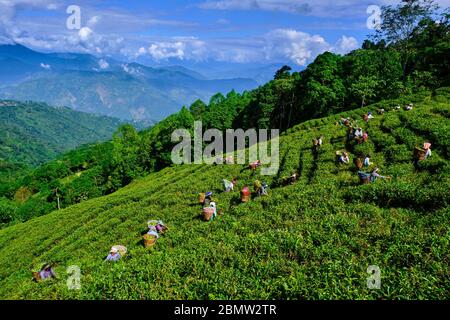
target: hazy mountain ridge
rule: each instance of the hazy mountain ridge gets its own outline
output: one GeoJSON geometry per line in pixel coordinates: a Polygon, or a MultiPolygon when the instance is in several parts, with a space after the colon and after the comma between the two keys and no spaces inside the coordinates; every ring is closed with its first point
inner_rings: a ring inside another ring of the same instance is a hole
{"type": "Polygon", "coordinates": [[[232,90],[240,92],[257,87],[257,82],[251,79],[244,78],[222,79],[210,79],[195,71],[179,66],[153,68],[136,63],[125,63],[109,58],[98,58],[88,54],[54,53],[46,54],[37,52],[19,45],[2,45],[0,49],[0,98],[23,100],[43,101],[52,105],[65,105],[79,111],[102,114],[129,120],[159,120],[177,111],[184,105],[190,104],[198,98],[208,101],[210,97],[218,92],[226,93],[232,90]]]}

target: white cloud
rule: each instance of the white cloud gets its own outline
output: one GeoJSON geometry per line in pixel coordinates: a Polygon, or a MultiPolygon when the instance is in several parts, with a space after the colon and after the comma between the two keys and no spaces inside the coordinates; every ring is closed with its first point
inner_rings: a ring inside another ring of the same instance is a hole
{"type": "Polygon", "coordinates": [[[333,45],[329,43],[321,35],[313,35],[292,29],[276,29],[259,37],[247,38],[235,38],[203,40],[196,38],[173,38],[168,40],[154,41],[150,44],[148,49],[139,51],[137,55],[141,56],[147,54],[156,61],[171,59],[203,61],[208,60],[240,63],[268,61],[269,62],[288,62],[303,66],[315,59],[318,55],[326,51],[344,54],[359,47],[356,38],[344,36],[333,45]]]}
{"type": "Polygon", "coordinates": [[[290,29],[278,29],[271,32],[266,35],[267,40],[267,44],[264,49],[267,60],[273,60],[288,59],[294,62],[298,65],[302,66],[319,54],[329,50],[330,47],[323,37],[316,35],[312,35],[302,32],[290,29]]]}
{"type": "Polygon", "coordinates": [[[24,32],[16,25],[15,20],[18,11],[22,10],[25,8],[31,9],[35,8],[39,8],[49,10],[53,10],[57,8],[59,4],[60,0],[0,0],[0,43],[13,43],[15,37],[20,36],[24,32]]]}
{"type": "MultiPolygon", "coordinates": [[[[138,51],[134,53],[133,58],[138,58],[147,54],[147,49],[145,47],[141,47],[137,50],[138,51]]],[[[125,55],[129,56],[131,55],[127,53],[125,55]]]]}
{"type": "Polygon", "coordinates": [[[147,50],[143,47],[141,47],[140,49],[139,47],[138,53],[139,55],[143,55],[146,54],[147,50]]]}
{"type": "Polygon", "coordinates": [[[88,20],[87,25],[87,26],[91,28],[95,26],[101,19],[101,17],[99,16],[93,16],[88,20]]]}
{"type": "Polygon", "coordinates": [[[51,68],[51,66],[49,64],[41,63],[40,62],[40,67],[45,68],[43,69],[50,70],[51,68]]]}
{"type": "Polygon", "coordinates": [[[87,41],[93,33],[93,31],[88,27],[84,27],[80,29],[78,33],[79,36],[81,41],[87,41]]]}
{"type": "Polygon", "coordinates": [[[345,54],[354,50],[358,48],[359,46],[358,41],[353,37],[348,37],[344,35],[337,41],[333,51],[340,54],[345,54]]]}
{"type": "Polygon", "coordinates": [[[140,75],[142,74],[140,70],[131,66],[127,64],[123,64],[122,67],[123,71],[132,75],[140,75]]]}
{"type": "Polygon", "coordinates": [[[154,60],[159,61],[174,58],[181,60],[187,59],[190,60],[201,60],[205,58],[206,50],[206,43],[194,37],[175,37],[168,41],[155,42],[151,44],[147,50],[148,53],[154,60]]]}
{"type": "Polygon", "coordinates": [[[110,65],[109,64],[106,60],[102,59],[101,58],[98,62],[100,69],[105,70],[103,69],[108,69],[110,65]]]}
{"type": "Polygon", "coordinates": [[[183,60],[184,56],[185,46],[182,42],[176,42],[172,43],[168,42],[162,42],[156,43],[150,45],[148,49],[149,53],[152,57],[154,59],[158,61],[160,60],[172,58],[177,58],[183,60]]]}

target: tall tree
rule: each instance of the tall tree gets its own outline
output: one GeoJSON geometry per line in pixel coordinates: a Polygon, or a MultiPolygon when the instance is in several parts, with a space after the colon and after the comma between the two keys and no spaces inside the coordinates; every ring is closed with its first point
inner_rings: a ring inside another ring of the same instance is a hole
{"type": "Polygon", "coordinates": [[[286,65],[285,65],[277,71],[274,77],[274,81],[275,80],[285,79],[290,77],[290,72],[292,69],[292,68],[286,65]]]}
{"type": "Polygon", "coordinates": [[[139,176],[142,173],[143,169],[139,160],[139,150],[141,138],[133,126],[129,124],[126,124],[121,126],[113,136],[112,165],[114,169],[112,177],[113,179],[113,187],[120,187],[129,183],[135,178],[139,176]]]}
{"type": "Polygon", "coordinates": [[[301,99],[300,103],[302,104],[297,121],[298,122],[315,117],[325,116],[343,108],[346,94],[346,90],[342,76],[342,57],[326,51],[325,53],[317,57],[315,61],[305,70],[298,84],[297,95],[301,99]]]}
{"type": "Polygon", "coordinates": [[[193,116],[195,120],[200,120],[205,112],[207,108],[207,106],[202,100],[198,99],[193,103],[192,103],[189,109],[193,116]]]}
{"type": "Polygon", "coordinates": [[[375,90],[378,85],[378,81],[376,77],[374,76],[360,76],[357,82],[352,85],[351,90],[353,93],[361,99],[361,107],[364,107],[368,99],[372,98],[376,95],[375,90]]]}
{"type": "Polygon", "coordinates": [[[402,54],[403,79],[406,80],[408,69],[408,63],[415,50],[414,46],[412,44],[412,39],[416,30],[419,26],[420,21],[428,18],[434,14],[439,7],[434,2],[434,0],[402,0],[400,4],[396,5],[383,6],[382,11],[382,21],[380,27],[375,37],[380,41],[385,40],[388,45],[396,47],[402,54]]]}

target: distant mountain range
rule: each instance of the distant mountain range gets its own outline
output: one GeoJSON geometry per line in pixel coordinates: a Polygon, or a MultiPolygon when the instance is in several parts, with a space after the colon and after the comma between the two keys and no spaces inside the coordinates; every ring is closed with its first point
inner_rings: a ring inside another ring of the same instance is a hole
{"type": "Polygon", "coordinates": [[[122,121],[104,116],[97,116],[72,110],[66,107],[52,107],[45,104],[30,102],[25,103],[21,102],[0,100],[0,168],[3,163],[19,163],[29,165],[38,165],[54,158],[61,153],[75,148],[83,144],[109,140],[122,121]]]}
{"type": "Polygon", "coordinates": [[[109,58],[100,58],[86,54],[60,53],[40,53],[20,45],[0,45],[0,98],[7,99],[40,101],[59,106],[67,106],[79,111],[100,114],[127,120],[157,121],[177,111],[184,105],[189,105],[197,99],[208,101],[211,96],[219,92],[224,93],[234,90],[240,92],[257,87],[259,82],[249,78],[211,79],[197,72],[182,66],[174,66],[153,68],[136,63],[125,63],[109,58]]]}

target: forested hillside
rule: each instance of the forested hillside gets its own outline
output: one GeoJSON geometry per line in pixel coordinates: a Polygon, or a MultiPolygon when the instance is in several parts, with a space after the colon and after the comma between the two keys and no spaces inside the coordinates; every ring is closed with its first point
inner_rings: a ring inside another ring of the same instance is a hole
{"type": "Polygon", "coordinates": [[[65,107],[51,107],[45,104],[30,102],[0,101],[0,161],[30,165],[34,166],[45,162],[66,151],[73,149],[82,144],[110,139],[113,133],[121,123],[117,119],[77,112],[65,107]]]}

